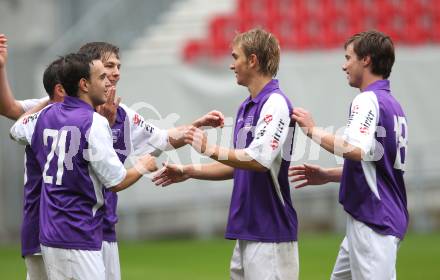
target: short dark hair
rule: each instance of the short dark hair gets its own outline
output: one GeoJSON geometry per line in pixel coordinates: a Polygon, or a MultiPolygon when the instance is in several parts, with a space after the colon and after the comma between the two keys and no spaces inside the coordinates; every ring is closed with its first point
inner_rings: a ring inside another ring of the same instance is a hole
{"type": "Polygon", "coordinates": [[[78,97],[79,81],[84,78],[88,80],[90,77],[90,70],[93,59],[87,54],[72,53],[67,55],[62,58],[62,62],[58,74],[60,81],[67,95],[75,97],[78,97]]]}
{"type": "Polygon", "coordinates": [[[118,59],[119,59],[119,48],[116,46],[112,44],[105,42],[89,42],[84,45],[79,49],[78,53],[82,53],[87,54],[92,57],[93,60],[98,59],[96,60],[106,61],[111,54],[115,54],[118,59]]]}
{"type": "Polygon", "coordinates": [[[48,65],[44,72],[43,77],[43,84],[46,91],[49,96],[50,99],[53,99],[54,95],[54,89],[57,84],[60,84],[60,80],[58,74],[60,68],[62,63],[63,58],[61,57],[60,57],[48,65]]]}
{"type": "Polygon", "coordinates": [[[358,33],[349,38],[344,45],[345,50],[352,42],[354,51],[359,59],[361,59],[367,56],[370,56],[372,63],[372,73],[377,75],[381,75],[383,78],[387,79],[390,75],[395,59],[394,44],[389,36],[381,32],[374,30],[371,30],[359,33],[358,33]]]}

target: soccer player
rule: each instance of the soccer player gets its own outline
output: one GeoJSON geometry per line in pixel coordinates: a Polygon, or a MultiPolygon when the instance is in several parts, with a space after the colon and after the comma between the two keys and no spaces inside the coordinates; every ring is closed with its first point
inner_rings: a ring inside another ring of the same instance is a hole
{"type": "Polygon", "coordinates": [[[247,87],[249,95],[239,107],[234,130],[234,149],[220,147],[207,142],[206,134],[198,128],[192,128],[185,135],[185,141],[190,144],[199,152],[209,156],[218,162],[199,166],[189,165],[181,166],[169,164],[152,180],[158,185],[165,186],[191,178],[206,180],[224,180],[233,178],[234,182],[227,227],[225,237],[236,241],[230,265],[230,279],[246,279],[250,280],[267,279],[298,279],[299,266],[297,240],[297,217],[291,201],[288,178],[288,169],[293,141],[293,122],[290,118],[292,107],[291,103],[279,86],[278,80],[273,79],[279,69],[280,49],[277,39],[271,34],[261,29],[253,29],[235,36],[232,45],[233,62],[229,68],[235,73],[238,84],[247,87]]]}
{"type": "Polygon", "coordinates": [[[141,158],[132,169],[126,170],[118,158],[113,148],[111,131],[107,120],[95,112],[94,108],[106,102],[106,92],[110,86],[102,62],[81,54],[71,54],[64,57],[59,73],[59,77],[67,95],[62,103],[54,104],[37,113],[20,118],[11,129],[11,137],[19,142],[30,145],[42,171],[43,184],[40,205],[40,239],[42,252],[49,279],[105,279],[105,270],[101,253],[102,239],[102,220],[104,213],[102,207],[104,202],[102,185],[116,192],[125,189],[137,181],[145,173],[156,169],[154,158],[148,155],[141,158]]]}
{"type": "Polygon", "coordinates": [[[293,182],[301,182],[297,187],[324,184],[328,182],[340,182],[339,200],[347,214],[347,229],[330,279],[374,279],[383,280],[396,279],[395,264],[399,243],[404,237],[408,224],[407,200],[403,175],[404,171],[408,132],[406,118],[401,106],[391,93],[389,78],[395,58],[393,42],[389,36],[377,31],[367,31],[355,35],[348,39],[344,45],[346,61],[341,69],[346,72],[349,85],[359,89],[360,93],[353,100],[347,125],[342,138],[331,134],[317,127],[310,113],[301,108],[296,108],[292,117],[309,137],[329,152],[345,157],[343,168],[324,169],[317,166],[307,164],[290,168],[293,182]]]}
{"type": "MultiPolygon", "coordinates": [[[[137,154],[141,151],[157,155],[162,151],[181,147],[185,144],[183,136],[183,132],[189,127],[188,125],[166,130],[162,130],[146,122],[142,116],[127,106],[119,103],[120,99],[113,97],[115,102],[110,101],[103,105],[98,107],[96,110],[110,119],[113,117],[111,128],[113,135],[113,146],[121,162],[125,162],[126,158],[131,154],[137,154]]],[[[118,198],[116,193],[106,190],[105,193],[105,212],[103,227],[103,243],[102,250],[106,272],[106,280],[118,280],[121,278],[119,257],[115,226],[118,220],[117,213],[117,204],[118,198]]],[[[108,79],[115,89],[120,78],[120,74],[121,62],[118,47],[106,42],[91,42],[82,46],[78,52],[88,54],[94,59],[102,60],[108,79]]],[[[206,126],[218,127],[223,125],[224,117],[220,112],[212,111],[193,122],[192,125],[197,127],[206,126]]]]}
{"type": "MultiPolygon", "coordinates": [[[[43,280],[47,279],[47,275],[41,253],[39,238],[39,211],[41,188],[41,171],[36,160],[33,152],[28,144],[25,148],[25,176],[23,200],[23,214],[21,228],[21,236],[22,257],[24,258],[27,271],[27,280],[43,280]]],[[[6,76],[6,65],[7,55],[6,36],[0,34],[0,114],[15,120],[19,118],[24,112],[38,111],[47,105],[47,98],[16,101],[10,89],[6,76]]],[[[57,74],[58,68],[61,60],[57,59],[48,66],[45,71],[43,77],[43,84],[49,96],[49,102],[59,102],[63,100],[64,96],[64,91],[58,79],[57,74]]]]}

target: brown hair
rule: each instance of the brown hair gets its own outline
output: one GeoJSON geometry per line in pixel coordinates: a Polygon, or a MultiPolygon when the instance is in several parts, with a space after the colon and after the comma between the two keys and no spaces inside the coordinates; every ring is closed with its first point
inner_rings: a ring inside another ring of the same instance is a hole
{"type": "Polygon", "coordinates": [[[381,75],[383,78],[387,79],[390,75],[395,59],[394,45],[390,37],[383,33],[375,30],[371,30],[359,33],[358,33],[349,38],[344,45],[345,50],[350,44],[353,44],[354,53],[355,52],[359,59],[361,59],[367,56],[370,56],[372,63],[372,73],[377,75],[381,75]]]}
{"type": "Polygon", "coordinates": [[[84,53],[92,57],[93,60],[98,59],[96,60],[106,61],[113,53],[119,60],[119,48],[116,46],[112,44],[105,42],[89,42],[84,45],[79,49],[78,53],[84,53]]]}
{"type": "Polygon", "coordinates": [[[276,76],[279,67],[280,57],[280,48],[279,43],[276,37],[272,34],[260,28],[255,28],[243,33],[240,33],[236,35],[232,42],[233,45],[240,45],[244,52],[244,53],[248,59],[250,55],[255,54],[258,60],[260,66],[259,71],[264,74],[272,77],[276,76]]]}

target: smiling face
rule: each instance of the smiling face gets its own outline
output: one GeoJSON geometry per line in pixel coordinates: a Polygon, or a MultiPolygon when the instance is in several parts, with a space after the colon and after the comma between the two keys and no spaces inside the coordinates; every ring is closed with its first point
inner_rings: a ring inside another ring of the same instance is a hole
{"type": "Polygon", "coordinates": [[[111,55],[105,55],[102,57],[106,59],[102,61],[107,77],[110,82],[112,86],[116,86],[120,78],[120,69],[121,65],[120,60],[116,54],[114,53],[109,54],[111,55]]]}
{"type": "Polygon", "coordinates": [[[105,103],[107,99],[107,92],[111,84],[106,74],[104,66],[100,60],[93,60],[90,70],[90,79],[87,81],[88,85],[88,93],[89,97],[92,102],[94,107],[101,105],[105,103]]]}
{"type": "Polygon", "coordinates": [[[342,69],[347,74],[347,78],[349,85],[356,88],[360,88],[363,83],[363,80],[365,68],[365,58],[360,60],[354,51],[353,42],[346,47],[345,56],[346,62],[343,64],[342,69]]]}
{"type": "Polygon", "coordinates": [[[234,72],[236,76],[236,80],[238,84],[244,86],[248,86],[250,81],[251,75],[251,69],[249,61],[244,52],[242,48],[239,44],[235,44],[232,48],[232,53],[233,61],[230,66],[230,70],[234,71],[234,72]]]}

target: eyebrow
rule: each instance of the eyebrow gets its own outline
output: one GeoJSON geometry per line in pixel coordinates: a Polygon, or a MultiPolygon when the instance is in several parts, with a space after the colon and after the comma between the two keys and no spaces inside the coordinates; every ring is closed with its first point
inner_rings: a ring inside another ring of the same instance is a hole
{"type": "Polygon", "coordinates": [[[113,65],[120,66],[121,66],[121,63],[117,63],[109,61],[107,62],[105,62],[104,65],[108,65],[115,66],[113,65]]]}

